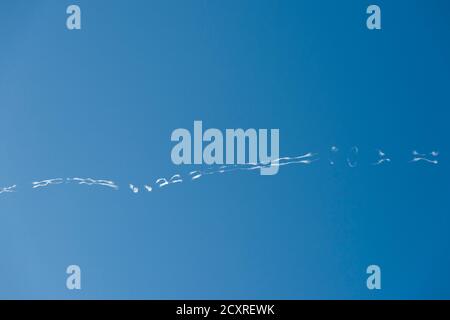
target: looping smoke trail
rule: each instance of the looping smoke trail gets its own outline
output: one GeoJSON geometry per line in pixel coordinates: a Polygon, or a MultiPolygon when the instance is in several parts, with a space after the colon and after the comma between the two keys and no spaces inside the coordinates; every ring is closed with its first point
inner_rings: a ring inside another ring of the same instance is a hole
{"type": "Polygon", "coordinates": [[[17,191],[15,190],[17,186],[15,185],[13,185],[13,186],[1,188],[0,190],[0,194],[5,193],[12,193],[17,191]]]}
{"type": "Polygon", "coordinates": [[[54,179],[50,179],[34,182],[32,182],[32,187],[33,189],[42,187],[46,187],[52,185],[56,185],[61,184],[65,181],[61,178],[56,178],[54,179]]]}
{"type": "Polygon", "coordinates": [[[358,156],[359,152],[359,148],[356,146],[355,146],[351,148],[351,155],[347,157],[347,163],[349,167],[354,168],[358,166],[358,162],[356,158],[358,156]]]}
{"type": "Polygon", "coordinates": [[[80,178],[77,177],[73,178],[67,178],[67,181],[72,181],[76,182],[80,185],[84,185],[82,184],[89,185],[89,186],[96,185],[103,186],[115,189],[116,191],[119,187],[112,181],[108,180],[98,180],[90,178],[80,178]]]}
{"type": "MultiPolygon", "coordinates": [[[[171,184],[175,184],[183,182],[183,180],[180,174],[174,174],[170,179],[162,178],[157,179],[155,183],[157,184],[159,188],[161,188],[167,186],[171,184]]],[[[149,191],[151,191],[150,189],[149,191]]]]}
{"type": "Polygon", "coordinates": [[[218,168],[214,168],[208,169],[201,171],[192,171],[188,174],[191,176],[191,180],[196,180],[203,176],[216,174],[221,173],[226,173],[236,171],[251,171],[272,166],[276,166],[280,167],[285,165],[296,164],[305,164],[307,165],[319,160],[316,153],[309,152],[303,155],[291,157],[283,157],[275,159],[270,162],[251,163],[245,164],[241,164],[223,165],[218,168]]]}
{"type": "MultiPolygon", "coordinates": [[[[263,168],[267,168],[273,166],[283,166],[295,164],[301,164],[308,165],[319,160],[317,153],[310,152],[299,156],[287,157],[282,157],[266,162],[240,164],[222,165],[218,167],[210,167],[204,170],[198,170],[189,172],[189,176],[191,180],[197,180],[203,176],[226,173],[236,171],[251,171],[263,168]]],[[[75,178],[66,178],[66,181],[62,178],[48,179],[40,181],[32,182],[33,189],[54,185],[73,182],[78,184],[91,186],[96,185],[111,188],[116,190],[120,188],[116,183],[110,180],[73,177],[75,178]]],[[[416,151],[412,151],[413,159],[409,162],[417,162],[422,161],[434,164],[438,164],[438,160],[439,152],[433,151],[427,154],[422,154],[416,151]]],[[[160,188],[173,184],[182,183],[184,178],[179,174],[174,174],[170,179],[160,178],[156,180],[155,184],[160,188]]],[[[357,167],[356,155],[360,152],[356,146],[351,149],[352,155],[347,160],[348,165],[352,167],[357,167]]],[[[386,162],[392,162],[382,150],[378,150],[379,159],[371,165],[379,165],[386,162]]],[[[0,189],[0,194],[15,192],[16,185],[3,188],[0,189]]],[[[133,193],[139,193],[139,187],[129,183],[129,187],[133,193]]],[[[153,192],[152,185],[143,185],[148,192],[153,192]]],[[[340,151],[334,146],[330,149],[334,153],[340,151]]],[[[330,162],[332,164],[334,164],[334,160],[330,162]]]]}
{"type": "Polygon", "coordinates": [[[169,180],[169,184],[174,184],[183,182],[183,180],[179,174],[176,174],[172,176],[169,180]]]}
{"type": "Polygon", "coordinates": [[[386,162],[391,162],[391,160],[389,157],[388,159],[386,155],[382,150],[378,150],[378,156],[381,158],[376,162],[372,164],[375,165],[380,165],[386,162]]]}
{"type": "Polygon", "coordinates": [[[330,149],[330,153],[331,153],[329,156],[329,163],[330,165],[334,165],[336,161],[336,159],[335,161],[336,155],[339,151],[338,147],[334,146],[333,145],[330,149]]]}
{"type": "Polygon", "coordinates": [[[193,171],[188,174],[192,176],[192,178],[190,179],[195,180],[201,177],[203,175],[198,171],[193,171]]]}
{"type": "Polygon", "coordinates": [[[136,194],[139,193],[139,188],[133,185],[134,184],[129,184],[129,188],[133,191],[132,192],[136,194]]]}
{"type": "MultiPolygon", "coordinates": [[[[422,161],[437,165],[439,163],[438,160],[435,160],[429,159],[427,154],[424,154],[418,153],[415,149],[412,153],[414,157],[411,161],[412,162],[417,162],[422,161]]],[[[433,152],[429,153],[430,156],[435,158],[435,157],[439,156],[439,152],[435,151],[431,151],[433,152]]]]}
{"type": "Polygon", "coordinates": [[[155,183],[161,188],[168,185],[169,183],[166,178],[160,178],[158,179],[157,179],[155,183]]]}

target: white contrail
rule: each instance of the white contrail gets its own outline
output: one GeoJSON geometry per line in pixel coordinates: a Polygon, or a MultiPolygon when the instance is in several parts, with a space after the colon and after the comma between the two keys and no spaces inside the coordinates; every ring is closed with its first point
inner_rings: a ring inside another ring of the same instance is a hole
{"type": "Polygon", "coordinates": [[[0,194],[5,193],[11,193],[16,192],[15,190],[17,186],[15,185],[13,185],[13,186],[1,188],[0,190],[0,194]]]}
{"type": "Polygon", "coordinates": [[[61,184],[65,181],[61,178],[57,178],[53,179],[49,179],[35,182],[32,182],[32,188],[35,188],[46,187],[50,185],[56,185],[61,184]]]}
{"type": "Polygon", "coordinates": [[[112,181],[108,180],[101,180],[103,179],[98,180],[90,178],[80,178],[77,177],[73,178],[67,178],[67,181],[72,181],[76,182],[80,185],[84,185],[82,184],[89,185],[89,186],[96,185],[103,186],[115,189],[116,191],[119,187],[112,181]]]}

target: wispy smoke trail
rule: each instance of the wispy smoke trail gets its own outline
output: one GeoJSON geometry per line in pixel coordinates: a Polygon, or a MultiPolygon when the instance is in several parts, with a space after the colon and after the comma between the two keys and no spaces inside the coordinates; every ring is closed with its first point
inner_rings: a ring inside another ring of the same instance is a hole
{"type": "Polygon", "coordinates": [[[16,187],[18,186],[14,185],[13,186],[1,188],[0,190],[0,194],[5,193],[11,193],[16,192],[16,187]]]}
{"type": "Polygon", "coordinates": [[[108,180],[101,180],[103,179],[98,180],[90,178],[80,178],[76,177],[74,178],[67,178],[68,183],[69,182],[74,182],[80,185],[86,185],[91,186],[95,185],[108,187],[113,189],[118,190],[119,187],[117,186],[115,182],[108,180]]]}

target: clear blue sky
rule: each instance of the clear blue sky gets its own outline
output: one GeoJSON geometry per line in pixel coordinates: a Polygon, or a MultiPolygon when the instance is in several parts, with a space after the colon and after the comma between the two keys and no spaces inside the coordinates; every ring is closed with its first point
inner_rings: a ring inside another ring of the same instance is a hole
{"type": "Polygon", "coordinates": [[[0,3],[0,188],[17,184],[17,192],[0,194],[0,298],[253,298],[450,298],[449,218],[449,138],[450,8],[449,1],[375,1],[382,8],[382,31],[370,31],[365,27],[367,1],[276,1],[272,0],[104,1],[14,1],[0,3]],[[289,156],[318,151],[322,160],[309,166],[284,166],[276,176],[260,176],[258,172],[233,172],[135,194],[128,190],[128,183],[140,186],[177,173],[185,175],[196,167],[177,167],[170,160],[170,133],[177,128],[192,128],[193,120],[202,120],[206,128],[280,128],[280,155],[289,156]],[[120,184],[120,190],[67,184],[32,190],[31,181],[74,176],[110,179],[120,184]],[[343,158],[333,167],[326,162],[327,150],[334,145],[347,152],[354,145],[360,149],[359,166],[350,169],[343,158]],[[67,265],[78,264],[82,270],[82,290],[76,293],[65,289],[67,265]],[[365,269],[370,263],[382,267],[382,291],[367,291],[365,269]],[[82,31],[67,31],[65,10],[70,3],[82,8],[82,31]],[[440,151],[439,164],[409,163],[413,149],[423,152],[440,151]],[[387,153],[393,162],[382,166],[372,166],[378,147],[387,153]]]}

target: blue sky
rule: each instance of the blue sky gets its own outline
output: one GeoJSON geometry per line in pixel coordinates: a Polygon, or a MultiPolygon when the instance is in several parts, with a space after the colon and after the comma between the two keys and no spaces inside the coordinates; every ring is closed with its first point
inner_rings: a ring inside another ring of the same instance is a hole
{"type": "Polygon", "coordinates": [[[369,31],[365,26],[367,1],[218,1],[214,0],[164,1],[18,1],[0,3],[0,188],[17,184],[17,192],[0,194],[0,298],[136,298],[140,299],[227,298],[273,299],[328,298],[450,298],[448,214],[449,166],[448,150],[449,88],[449,5],[447,1],[376,1],[382,11],[382,31],[369,31]],[[178,173],[186,177],[197,166],[175,166],[170,159],[172,130],[192,127],[195,120],[202,120],[205,128],[278,128],[280,132],[280,155],[289,157],[316,151],[321,160],[308,166],[295,165],[282,167],[276,176],[260,176],[258,172],[238,172],[216,175],[133,195],[127,184],[141,186],[178,173]],[[67,184],[32,190],[32,181],[79,176],[114,180],[120,190],[67,184]],[[365,269],[372,263],[382,267],[382,291],[367,291],[365,269]],[[65,288],[67,265],[78,264],[82,271],[82,291],[74,292],[65,288]],[[82,30],[66,30],[66,7],[72,3],[82,7],[82,30]],[[439,164],[410,163],[413,149],[425,153],[439,151],[439,164]],[[350,169],[344,157],[354,145],[359,149],[358,166],[350,169]],[[378,148],[391,157],[391,164],[372,166],[378,148]],[[341,159],[332,167],[327,160],[330,146],[339,146],[341,159]]]}

